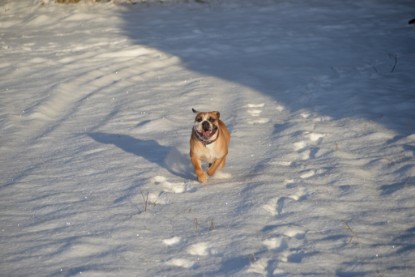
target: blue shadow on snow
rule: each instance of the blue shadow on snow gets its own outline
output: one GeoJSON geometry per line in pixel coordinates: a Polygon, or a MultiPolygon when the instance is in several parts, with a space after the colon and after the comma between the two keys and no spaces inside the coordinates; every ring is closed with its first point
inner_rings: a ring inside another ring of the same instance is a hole
{"type": "Polygon", "coordinates": [[[87,135],[99,143],[113,145],[128,153],[130,153],[143,158],[148,161],[157,165],[167,170],[171,173],[182,178],[189,179],[193,178],[192,173],[193,172],[190,166],[190,161],[188,157],[177,150],[177,148],[170,146],[165,146],[160,144],[154,140],[143,140],[129,136],[129,135],[94,132],[87,135]]]}

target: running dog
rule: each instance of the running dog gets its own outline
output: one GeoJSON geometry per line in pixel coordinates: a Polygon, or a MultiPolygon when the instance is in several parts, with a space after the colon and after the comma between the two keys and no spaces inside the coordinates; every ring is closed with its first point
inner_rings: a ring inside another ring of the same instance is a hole
{"type": "Polygon", "coordinates": [[[223,168],[226,162],[226,157],[228,153],[228,146],[230,142],[230,133],[223,121],[220,120],[220,114],[218,111],[206,112],[199,112],[194,109],[191,110],[196,114],[190,140],[190,155],[191,161],[194,167],[195,173],[199,182],[204,183],[208,180],[208,175],[212,177],[218,168],[223,168]],[[202,160],[208,163],[207,175],[202,168],[202,160]]]}

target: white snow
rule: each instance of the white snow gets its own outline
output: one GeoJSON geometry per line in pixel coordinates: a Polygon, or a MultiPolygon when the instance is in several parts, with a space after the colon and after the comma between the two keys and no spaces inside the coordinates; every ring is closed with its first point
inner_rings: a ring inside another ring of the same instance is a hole
{"type": "Polygon", "coordinates": [[[62,5],[49,1],[21,1],[1,0],[0,9],[0,276],[9,276],[263,276],[413,276],[415,271],[415,28],[407,22],[415,16],[414,0],[220,1],[144,3],[130,4],[126,1],[62,5]],[[190,133],[194,118],[191,108],[199,110],[218,110],[232,133],[227,165],[204,185],[197,183],[188,155],[190,133]]]}

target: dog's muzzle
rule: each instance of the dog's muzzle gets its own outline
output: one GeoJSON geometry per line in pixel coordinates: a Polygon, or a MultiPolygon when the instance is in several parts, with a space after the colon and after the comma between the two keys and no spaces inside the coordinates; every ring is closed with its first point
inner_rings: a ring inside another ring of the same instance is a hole
{"type": "Polygon", "coordinates": [[[204,139],[208,139],[214,135],[217,130],[216,126],[213,125],[213,126],[207,121],[203,121],[201,125],[201,127],[202,127],[200,132],[197,133],[202,136],[204,139]]]}
{"type": "Polygon", "coordinates": [[[209,122],[205,121],[203,121],[202,124],[202,128],[204,132],[209,131],[210,130],[210,126],[209,122]]]}
{"type": "Polygon", "coordinates": [[[218,128],[214,125],[212,126],[209,121],[204,121],[200,124],[202,128],[198,130],[195,126],[194,129],[194,131],[198,140],[199,140],[205,145],[209,144],[215,141],[217,141],[216,140],[218,136],[217,132],[218,128]]]}

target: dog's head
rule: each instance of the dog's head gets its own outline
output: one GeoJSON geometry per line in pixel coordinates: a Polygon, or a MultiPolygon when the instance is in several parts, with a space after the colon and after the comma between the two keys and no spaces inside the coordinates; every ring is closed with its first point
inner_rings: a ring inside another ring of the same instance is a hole
{"type": "Polygon", "coordinates": [[[199,112],[194,109],[191,110],[195,113],[196,113],[194,124],[194,131],[197,132],[197,135],[205,140],[207,140],[211,138],[217,133],[219,126],[219,122],[220,114],[218,111],[206,112],[199,112]]]}

